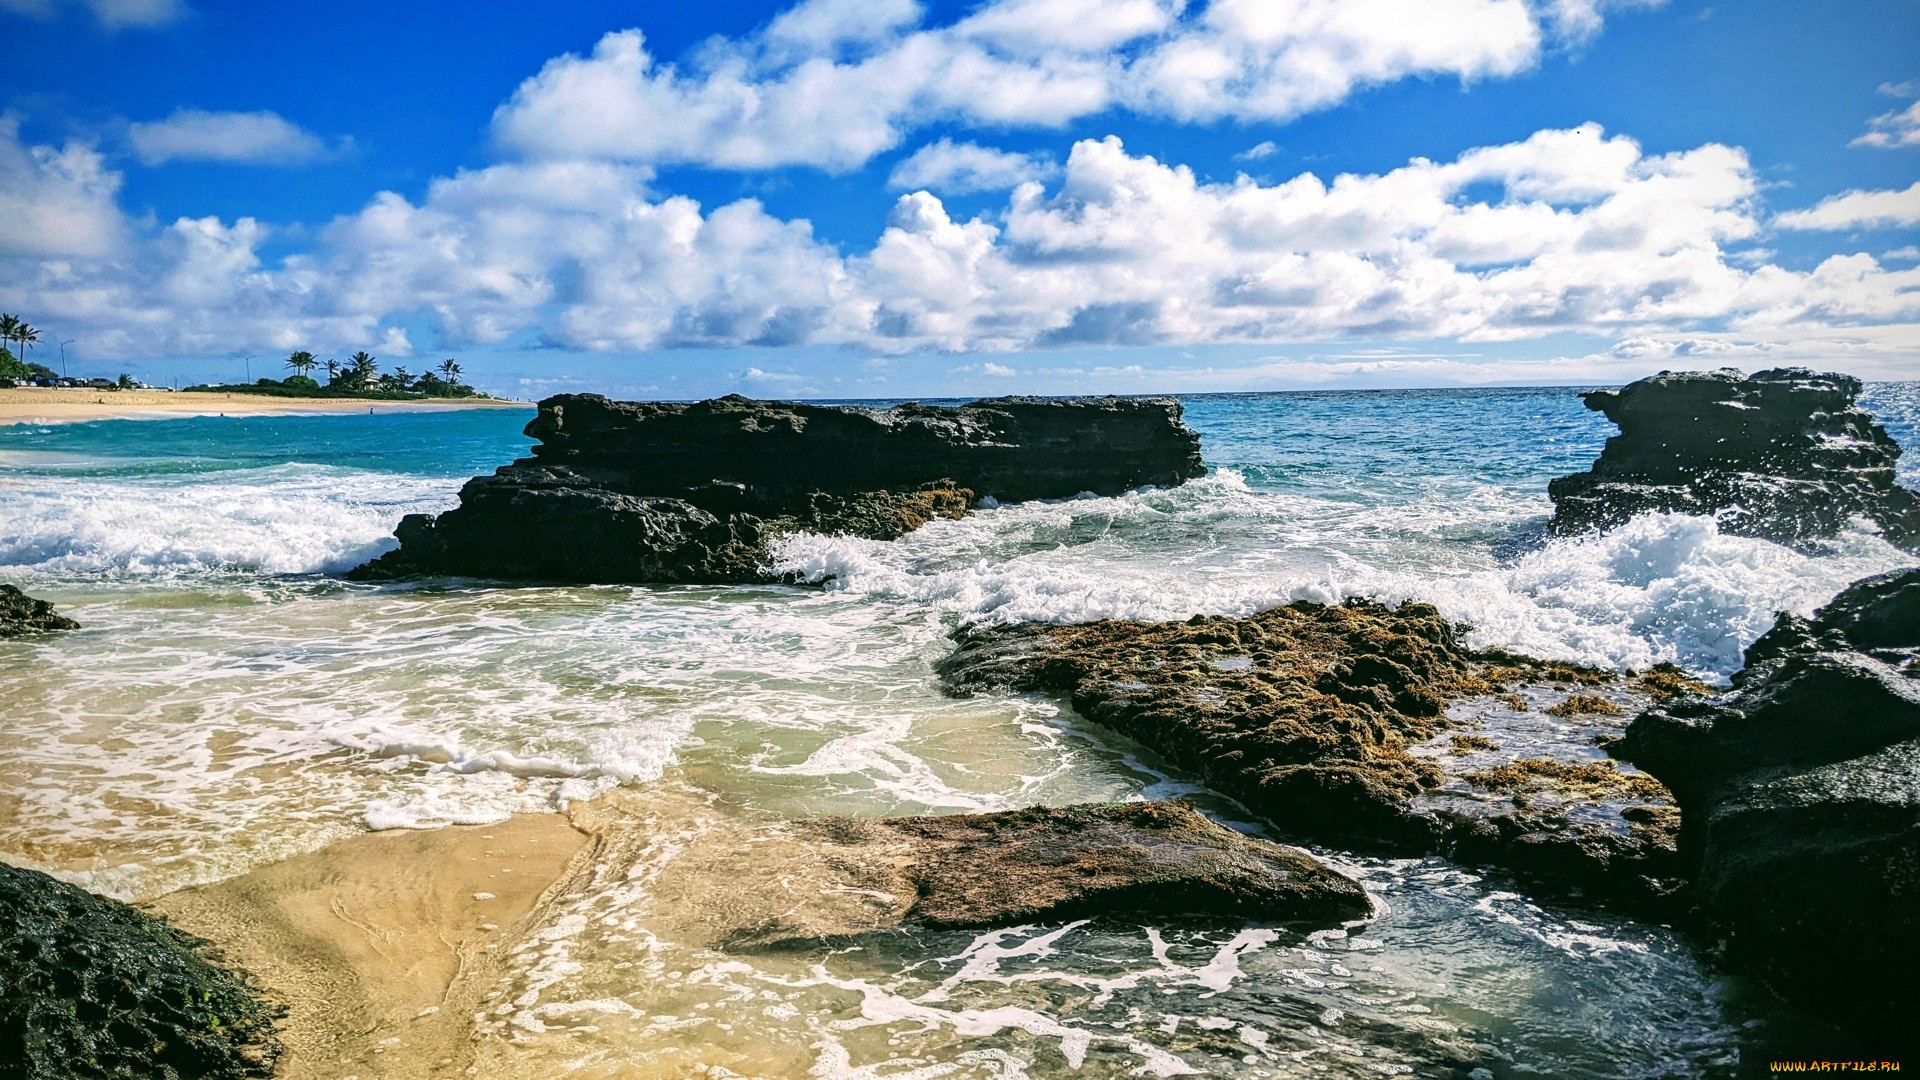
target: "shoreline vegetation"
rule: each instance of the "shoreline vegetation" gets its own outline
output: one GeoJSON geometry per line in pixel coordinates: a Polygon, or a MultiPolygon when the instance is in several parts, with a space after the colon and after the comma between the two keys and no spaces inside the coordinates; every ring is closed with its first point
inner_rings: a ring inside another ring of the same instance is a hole
{"type": "Polygon", "coordinates": [[[188,392],[244,393],[283,397],[378,400],[489,399],[488,395],[460,381],[464,373],[459,363],[449,357],[434,368],[417,375],[400,365],[385,373],[379,370],[376,357],[361,351],[343,363],[332,360],[320,361],[308,350],[292,352],[284,363],[294,374],[278,380],[263,377],[250,383],[197,385],[186,388],[188,392]],[[311,377],[314,369],[324,370],[328,379],[324,384],[311,377]]]}
{"type": "Polygon", "coordinates": [[[25,362],[26,347],[39,341],[41,332],[11,314],[0,315],[0,341],[19,346],[20,356],[0,344],[0,425],[189,415],[268,414],[357,412],[361,404],[411,405],[416,407],[477,406],[525,407],[527,403],[493,397],[462,381],[463,369],[452,357],[417,375],[401,365],[382,372],[375,357],[361,350],[344,361],[322,360],[308,350],[292,351],[283,363],[293,374],[281,379],[263,377],[250,382],[198,384],[181,389],[150,386],[123,372],[115,378],[73,377],[42,364],[25,362]],[[315,370],[324,372],[325,383],[313,377],[315,370]]]}
{"type": "Polygon", "coordinates": [[[89,389],[24,387],[0,389],[0,426],[24,423],[48,424],[120,419],[176,419],[195,416],[287,415],[411,412],[483,408],[532,409],[531,403],[499,398],[366,397],[273,395],[246,391],[167,391],[148,389],[109,391],[89,389]]]}

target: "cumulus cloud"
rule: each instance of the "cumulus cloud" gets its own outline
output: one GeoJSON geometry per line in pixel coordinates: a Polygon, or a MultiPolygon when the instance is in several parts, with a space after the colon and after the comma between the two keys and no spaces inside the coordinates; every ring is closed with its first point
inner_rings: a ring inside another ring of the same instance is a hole
{"type": "Polygon", "coordinates": [[[86,148],[22,147],[12,126],[0,131],[0,176],[9,220],[35,222],[60,214],[74,226],[5,235],[26,258],[0,259],[0,303],[83,334],[95,356],[208,355],[240,349],[410,349],[401,327],[425,324],[450,345],[533,339],[572,349],[619,351],[681,346],[840,344],[884,354],[930,351],[1008,352],[1058,346],[1297,342],[1363,337],[1505,341],[1573,331],[1628,338],[1735,333],[1761,340],[1920,320],[1920,268],[1891,269],[1869,255],[1833,256],[1807,272],[1785,269],[1752,254],[1764,222],[1752,168],[1741,150],[1714,144],[1657,156],[1589,124],[1369,175],[1205,182],[1186,167],[1131,153],[1115,138],[1075,143],[1057,182],[1022,181],[992,215],[958,220],[938,196],[922,189],[900,195],[873,244],[848,255],[749,199],[711,208],[653,191],[645,165],[584,161],[510,162],[437,180],[417,202],[390,192],[315,231],[296,255],[263,258],[270,228],[253,220],[182,219],[165,226],[128,219],[113,202],[118,178],[86,148]]]}
{"type": "Polygon", "coordinates": [[[946,137],[921,148],[895,166],[889,177],[889,186],[898,189],[928,189],[954,194],[1010,189],[1026,181],[1050,178],[1059,173],[1056,163],[1044,157],[1005,151],[968,142],[956,143],[946,137]]]}
{"type": "Polygon", "coordinates": [[[1650,5],[1656,0],[1223,0],[1190,5],[1181,0],[992,0],[954,23],[932,26],[914,0],[807,0],[745,38],[715,40],[678,64],[654,57],[638,29],[607,34],[587,56],[567,55],[551,61],[494,113],[493,132],[500,145],[534,159],[605,159],[651,164],[692,163],[735,170],[807,165],[845,171],[899,145],[917,127],[944,120],[999,126],[1054,127],[1115,108],[1184,121],[1281,121],[1337,104],[1358,89],[1410,77],[1496,78],[1531,68],[1553,41],[1583,38],[1597,31],[1607,8],[1650,5]]]}
{"type": "Polygon", "coordinates": [[[1909,227],[1920,224],[1920,181],[1903,190],[1850,191],[1823,200],[1812,208],[1780,214],[1773,223],[1780,228],[1805,231],[1832,231],[1861,228],[1909,227]]]}
{"type": "Polygon", "coordinates": [[[1240,153],[1234,155],[1234,161],[1258,161],[1272,156],[1280,152],[1277,144],[1270,140],[1259,143],[1240,153]]]}
{"type": "Polygon", "coordinates": [[[1857,147],[1892,148],[1920,146],[1920,86],[1912,83],[1884,84],[1878,89],[1880,93],[1892,97],[1914,99],[1904,108],[1891,111],[1872,118],[1868,123],[1868,131],[1852,141],[1849,145],[1857,147]]]}
{"type": "Polygon", "coordinates": [[[128,236],[116,199],[122,177],[106,168],[103,157],[90,147],[71,142],[62,148],[21,145],[18,117],[0,115],[0,219],[9,223],[0,233],[0,255],[39,258],[106,258],[119,251],[128,236]]]}
{"type": "Polygon", "coordinates": [[[164,120],[132,124],[127,135],[136,155],[149,166],[177,160],[279,165],[303,164],[326,157],[329,149],[320,138],[270,111],[246,112],[211,112],[194,109],[177,109],[164,120]]]}
{"type": "MultiPolygon", "coordinates": [[[[87,8],[103,26],[109,29],[133,27],[156,27],[176,21],[189,13],[187,5],[181,0],[80,0],[74,5],[87,8]]],[[[0,0],[0,8],[20,14],[43,18],[51,16],[59,4],[54,0],[0,0]]]]}

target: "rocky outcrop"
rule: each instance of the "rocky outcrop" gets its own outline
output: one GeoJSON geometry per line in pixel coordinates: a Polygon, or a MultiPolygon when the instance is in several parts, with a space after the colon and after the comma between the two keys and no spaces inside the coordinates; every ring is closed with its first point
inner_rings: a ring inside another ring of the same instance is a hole
{"type": "Polygon", "coordinates": [[[1161,916],[1218,917],[1329,926],[1368,915],[1372,907],[1360,885],[1302,852],[1228,830],[1182,802],[1141,802],[1037,808],[994,813],[883,819],[835,818],[795,823],[795,832],[815,845],[827,862],[847,869],[855,887],[894,898],[888,910],[825,935],[821,926],[757,926],[729,938],[732,947],[763,946],[890,928],[977,929],[1074,918],[1149,913],[1161,916]]]}
{"type": "Polygon", "coordinates": [[[208,962],[201,954],[202,943],[122,903],[100,897],[37,872],[0,864],[0,997],[0,1076],[54,1080],[74,1078],[209,1078],[217,1080],[270,1076],[279,1051],[271,1030],[276,1011],[258,1000],[247,979],[208,962]]]}
{"type": "Polygon", "coordinates": [[[30,634],[79,629],[79,624],[73,620],[56,614],[52,603],[29,596],[11,585],[0,584],[0,638],[30,634]]]}
{"type": "Polygon", "coordinates": [[[877,409],[756,401],[734,396],[691,404],[613,402],[596,395],[563,395],[545,400],[525,433],[539,441],[530,456],[466,484],[458,507],[436,516],[409,515],[395,531],[401,547],[351,573],[361,580],[430,573],[579,582],[739,582],[765,580],[766,544],[782,533],[803,529],[891,540],[938,516],[958,517],[982,497],[1005,501],[1110,494],[1145,485],[1173,485],[1203,474],[1197,435],[1182,423],[1180,405],[1171,399],[989,399],[958,407],[909,405],[877,409]]]}
{"type": "MultiPolygon", "coordinates": [[[[989,813],[876,819],[856,818],[781,819],[710,807],[705,796],[658,786],[614,791],[574,807],[573,822],[592,838],[592,853],[567,886],[588,907],[601,889],[642,876],[649,882],[646,900],[624,910],[653,933],[678,943],[740,951],[805,948],[867,934],[1009,927],[1035,922],[1107,916],[1208,917],[1328,927],[1370,915],[1372,905],[1361,885],[1302,852],[1224,828],[1184,802],[1141,802],[1044,807],[989,813]],[[663,821],[685,821],[689,812],[700,820],[702,843],[675,849],[663,864],[658,840],[663,821]]],[[[572,901],[562,898],[550,910],[564,912],[572,901]]]]}
{"type": "Polygon", "coordinates": [[[1785,613],[1748,651],[1731,696],[1649,711],[1635,720],[1613,752],[1660,778],[1674,791],[1682,810],[1681,854],[1702,913],[1725,933],[1730,955],[1769,976],[1783,993],[1856,1028],[1897,1030],[1920,1004],[1920,864],[1920,570],[1909,570],[1856,582],[1809,620],[1785,613]]]}
{"type": "Polygon", "coordinates": [[[1858,517],[1876,523],[1893,543],[1912,548],[1920,539],[1920,497],[1895,483],[1894,465],[1901,449],[1855,400],[1862,384],[1850,376],[1791,369],[1764,370],[1748,377],[1728,368],[1711,372],[1663,373],[1619,389],[1584,394],[1587,407],[1603,413],[1620,428],[1590,470],[1553,480],[1548,489],[1556,508],[1550,527],[1559,534],[1614,527],[1643,512],[1666,512],[1717,516],[1723,532],[1792,543],[1833,536],[1858,517]]]}
{"type": "Polygon", "coordinates": [[[1426,750],[1459,723],[1447,711],[1451,702],[1499,696],[1517,682],[1604,681],[1599,673],[1471,653],[1434,608],[1416,603],[1393,608],[1361,600],[1331,607],[1302,601],[1241,619],[1202,616],[1176,623],[1102,622],[1079,626],[1016,626],[962,630],[941,670],[949,691],[967,694],[994,687],[1061,694],[1082,717],[1137,740],[1269,820],[1290,836],[1367,851],[1407,855],[1446,851],[1465,861],[1502,867],[1564,888],[1636,902],[1660,903],[1673,889],[1675,825],[1666,794],[1644,776],[1620,773],[1592,744],[1590,727],[1573,763],[1506,756],[1488,739],[1466,736],[1456,742],[1462,757],[1426,750]]]}

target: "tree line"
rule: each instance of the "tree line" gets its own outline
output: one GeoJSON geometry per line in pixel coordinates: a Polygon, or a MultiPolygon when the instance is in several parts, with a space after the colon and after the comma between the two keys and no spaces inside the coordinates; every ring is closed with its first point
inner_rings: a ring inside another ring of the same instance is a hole
{"type": "Polygon", "coordinates": [[[12,314],[0,314],[0,341],[10,345],[18,345],[18,354],[0,344],[0,378],[18,379],[51,378],[56,375],[51,369],[39,364],[28,363],[25,359],[28,348],[41,342],[41,331],[12,314]]]}
{"type": "Polygon", "coordinates": [[[402,365],[385,372],[380,370],[376,358],[364,351],[357,352],[343,362],[332,359],[321,361],[311,351],[299,350],[289,355],[284,365],[295,373],[277,384],[290,389],[322,389],[322,384],[311,376],[318,368],[326,373],[325,389],[345,393],[415,393],[430,396],[476,396],[476,390],[461,381],[464,369],[451,357],[417,376],[402,365]]]}

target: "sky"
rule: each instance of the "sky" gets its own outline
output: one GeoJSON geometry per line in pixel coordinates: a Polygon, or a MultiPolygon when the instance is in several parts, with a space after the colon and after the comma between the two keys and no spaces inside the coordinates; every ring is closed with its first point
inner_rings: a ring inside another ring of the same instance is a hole
{"type": "Polygon", "coordinates": [[[339,359],[360,349],[416,371],[454,357],[482,389],[527,398],[570,389],[674,400],[721,394],[840,398],[1622,382],[1663,369],[1803,365],[1882,379],[1920,378],[1920,5],[1908,0],[881,0],[682,4],[262,3],[239,0],[0,0],[0,305],[43,331],[31,358],[88,375],[129,374],[159,384],[277,375],[293,349],[339,359]]]}

